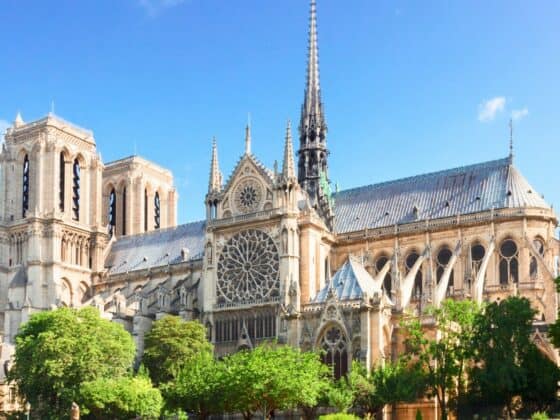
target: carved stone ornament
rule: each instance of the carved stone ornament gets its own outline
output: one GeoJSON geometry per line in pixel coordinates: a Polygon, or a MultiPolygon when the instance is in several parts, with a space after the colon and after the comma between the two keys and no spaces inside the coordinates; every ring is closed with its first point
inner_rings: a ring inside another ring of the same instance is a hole
{"type": "Polygon", "coordinates": [[[236,234],[228,240],[222,249],[217,264],[217,290],[218,294],[217,298],[218,304],[241,304],[259,301],[270,301],[278,298],[280,289],[279,272],[279,257],[276,245],[270,236],[261,230],[251,229],[236,234]]]}
{"type": "Polygon", "coordinates": [[[242,213],[247,213],[256,211],[260,207],[263,196],[263,189],[260,183],[255,178],[247,178],[239,183],[236,187],[234,193],[234,202],[237,210],[242,213]]]}

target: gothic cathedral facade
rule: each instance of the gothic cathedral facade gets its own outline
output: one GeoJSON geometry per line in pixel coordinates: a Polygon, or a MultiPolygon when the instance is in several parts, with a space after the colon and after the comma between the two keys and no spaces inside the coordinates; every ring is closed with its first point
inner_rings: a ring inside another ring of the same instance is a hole
{"type": "Polygon", "coordinates": [[[421,317],[428,305],[439,305],[444,298],[494,301],[514,294],[529,298],[538,314],[534,321],[535,341],[556,361],[556,352],[548,345],[544,331],[558,316],[555,283],[560,245],[555,236],[557,218],[553,210],[515,167],[512,157],[341,191],[330,190],[327,127],[320,91],[316,9],[315,0],[311,0],[307,75],[295,150],[290,122],[285,131],[281,167],[267,168],[251,151],[251,127],[246,128],[244,152],[227,180],[222,177],[216,141],[212,146],[205,220],[176,225],[177,194],[170,171],[135,155],[104,165],[97,151],[93,133],[53,115],[26,124],[19,114],[7,133],[0,156],[0,311],[3,411],[12,405],[5,379],[19,326],[33,313],[63,306],[95,305],[106,317],[122,324],[135,338],[139,357],[143,350],[143,338],[154,320],[170,313],[202,322],[219,356],[271,340],[308,350],[319,349],[337,377],[347,372],[353,359],[372,366],[395,357],[400,352],[399,321],[405,311],[421,317]]]}

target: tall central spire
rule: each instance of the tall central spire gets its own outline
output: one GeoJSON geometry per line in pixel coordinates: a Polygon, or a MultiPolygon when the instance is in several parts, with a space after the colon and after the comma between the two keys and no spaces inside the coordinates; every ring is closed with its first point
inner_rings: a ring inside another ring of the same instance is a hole
{"type": "Polygon", "coordinates": [[[312,205],[319,209],[320,213],[327,216],[331,211],[326,208],[322,208],[328,200],[323,200],[326,192],[322,191],[321,184],[328,183],[328,151],[326,143],[327,126],[322,103],[319,76],[319,58],[317,28],[317,21],[316,0],[310,0],[309,36],[306,83],[299,127],[300,146],[298,152],[298,182],[308,194],[312,205]]]}

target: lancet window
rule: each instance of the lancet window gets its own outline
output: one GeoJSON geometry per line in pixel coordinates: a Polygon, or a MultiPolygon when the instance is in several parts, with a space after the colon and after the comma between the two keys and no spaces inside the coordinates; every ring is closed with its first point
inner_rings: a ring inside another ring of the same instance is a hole
{"type": "Polygon", "coordinates": [[[28,155],[26,154],[24,158],[23,165],[22,201],[22,217],[26,217],[27,213],[29,209],[29,200],[30,178],[30,164],[28,155]]]}
{"type": "Polygon", "coordinates": [[[116,221],[116,196],[115,189],[113,188],[110,193],[109,198],[108,215],[109,235],[111,236],[115,233],[116,221]]]}
{"type": "Polygon", "coordinates": [[[148,193],[147,189],[145,189],[144,193],[144,231],[148,232],[148,193]]]}
{"type": "Polygon", "coordinates": [[[276,337],[276,314],[272,311],[266,312],[252,314],[247,314],[224,319],[217,320],[215,324],[215,343],[238,342],[244,325],[247,331],[248,338],[252,340],[259,340],[268,339],[276,337]]]}
{"type": "Polygon", "coordinates": [[[160,193],[156,192],[154,198],[154,226],[155,230],[160,228],[161,216],[160,199],[159,194],[160,193]]]}
{"type": "MultiPolygon", "coordinates": [[[[538,265],[537,256],[531,251],[530,266],[530,275],[531,279],[536,279],[538,276],[538,265]]],[[[539,238],[535,238],[533,241],[533,247],[541,258],[544,257],[544,245],[543,241],[539,238]]]]}
{"type": "Polygon", "coordinates": [[[511,239],[507,239],[502,242],[500,249],[499,276],[500,284],[505,285],[511,283],[518,283],[518,269],[519,265],[518,260],[518,248],[516,243],[511,239]]]}
{"type": "Polygon", "coordinates": [[[126,219],[127,215],[126,211],[127,201],[127,188],[123,186],[122,199],[122,236],[126,235],[126,224],[127,220],[126,219]]]}
{"type": "Polygon", "coordinates": [[[59,209],[62,213],[65,209],[65,160],[64,153],[60,153],[59,162],[59,209]]]}
{"type": "MultiPolygon", "coordinates": [[[[391,274],[389,271],[385,276],[383,280],[383,289],[388,296],[390,296],[392,291],[392,279],[391,274]]],[[[387,256],[383,255],[376,260],[375,265],[376,273],[379,273],[385,266],[388,261],[389,260],[387,256]]]]}
{"type": "MultiPolygon", "coordinates": [[[[415,276],[414,285],[412,293],[412,299],[420,299],[422,295],[423,281],[422,269],[420,268],[417,272],[415,276]]],[[[408,274],[415,264],[419,257],[418,253],[416,251],[412,251],[407,257],[405,261],[406,269],[406,273],[408,274]]]]}
{"type": "Polygon", "coordinates": [[[349,363],[348,339],[339,325],[332,325],[326,329],[320,341],[320,349],[322,352],[322,361],[332,369],[332,373],[335,379],[338,379],[347,374],[349,363]]]}
{"type": "Polygon", "coordinates": [[[79,161],[76,159],[73,164],[73,205],[72,209],[73,213],[73,220],[79,221],[80,215],[80,167],[79,161]]]}
{"type": "MultiPolygon", "coordinates": [[[[452,251],[448,247],[444,247],[438,252],[436,260],[437,265],[436,274],[437,283],[439,284],[448,265],[452,257],[452,251]]],[[[448,287],[448,291],[453,288],[454,280],[454,274],[452,269],[449,278],[448,287]]]]}

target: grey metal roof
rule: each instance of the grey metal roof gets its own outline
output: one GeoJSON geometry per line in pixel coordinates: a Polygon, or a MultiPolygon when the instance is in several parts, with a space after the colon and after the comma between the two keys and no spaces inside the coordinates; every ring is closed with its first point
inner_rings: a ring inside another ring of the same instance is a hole
{"type": "Polygon", "coordinates": [[[109,274],[117,274],[154,267],[178,263],[183,261],[181,250],[188,250],[188,256],[185,260],[194,260],[202,258],[204,248],[205,220],[181,225],[172,228],[157,230],[143,234],[121,237],[113,244],[105,265],[109,270],[109,274]]]}
{"type": "Polygon", "coordinates": [[[485,211],[493,209],[528,207],[551,208],[513,165],[511,159],[507,158],[462,167],[341,191],[335,194],[335,228],[338,233],[377,228],[413,222],[421,220],[442,218],[485,211]]]}
{"type": "Polygon", "coordinates": [[[375,292],[381,293],[381,289],[375,285],[374,279],[372,278],[362,264],[350,257],[342,266],[331,279],[331,280],[316,296],[312,301],[314,303],[322,303],[327,300],[330,288],[334,291],[339,300],[350,300],[361,299],[365,296],[372,297],[375,292]]]}

